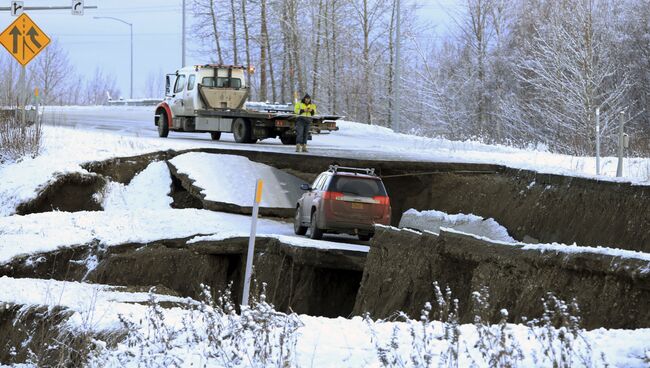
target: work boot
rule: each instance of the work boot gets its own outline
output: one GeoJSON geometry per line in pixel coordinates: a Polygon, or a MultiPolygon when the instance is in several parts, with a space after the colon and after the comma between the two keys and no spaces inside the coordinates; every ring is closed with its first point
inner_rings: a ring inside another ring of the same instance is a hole
{"type": "Polygon", "coordinates": [[[302,152],[308,152],[307,148],[307,144],[303,144],[302,147],[302,152]]]}
{"type": "Polygon", "coordinates": [[[302,146],[301,144],[297,144],[296,146],[296,150],[294,151],[298,152],[302,152],[302,146]]]}

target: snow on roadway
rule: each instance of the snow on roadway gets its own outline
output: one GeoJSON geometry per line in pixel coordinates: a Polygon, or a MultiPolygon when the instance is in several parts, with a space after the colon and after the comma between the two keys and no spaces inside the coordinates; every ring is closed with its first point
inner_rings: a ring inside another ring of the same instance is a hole
{"type": "Polygon", "coordinates": [[[171,191],[172,182],[169,170],[165,162],[153,162],[142,171],[135,176],[128,185],[110,181],[104,191],[102,205],[105,211],[122,210],[165,209],[169,209],[173,200],[169,195],[171,191]]]}
{"type": "MultiPolygon", "coordinates": [[[[404,134],[398,134],[387,128],[346,121],[338,121],[339,131],[329,134],[315,135],[313,140],[309,142],[311,154],[344,157],[381,160],[404,160],[438,162],[462,162],[496,164],[548,173],[587,177],[596,177],[600,180],[625,181],[641,184],[650,184],[650,158],[632,158],[624,160],[624,177],[619,179],[615,178],[617,162],[616,157],[601,157],[601,176],[596,176],[595,158],[564,155],[549,152],[543,147],[532,147],[528,149],[521,149],[498,145],[489,145],[474,141],[454,141],[438,138],[430,138],[404,134]]],[[[70,107],[47,107],[45,111],[45,120],[50,113],[55,115],[54,121],[73,121],[78,128],[95,130],[104,128],[92,122],[93,115],[98,121],[109,120],[114,127],[115,134],[122,134],[154,137],[156,132],[152,122],[152,107],[114,107],[72,106],[70,107]]],[[[223,134],[221,142],[211,142],[208,134],[194,134],[171,132],[167,142],[184,141],[199,146],[204,146],[239,149],[293,153],[293,147],[282,145],[278,139],[265,140],[257,144],[242,145],[233,143],[231,134],[223,134]]]]}
{"type": "MultiPolygon", "coordinates": [[[[118,287],[51,280],[29,279],[17,279],[0,276],[0,302],[26,306],[61,306],[73,312],[64,326],[73,331],[100,332],[114,331],[122,326],[120,317],[135,323],[143,335],[153,334],[147,327],[147,305],[139,304],[149,299],[148,293],[123,291],[118,287]]],[[[421,338],[422,326],[419,321],[397,322],[382,321],[368,322],[358,316],[350,319],[317,317],[299,315],[302,326],[297,330],[296,367],[337,367],[381,367],[375,342],[385,346],[394,342],[397,346],[396,350],[406,362],[410,359],[411,334],[415,334],[415,338],[421,338]]],[[[621,367],[644,367],[650,340],[650,329],[622,330],[603,328],[584,332],[582,336],[591,346],[594,355],[586,357],[595,361],[602,359],[610,366],[621,367]]],[[[221,359],[206,358],[203,344],[207,339],[195,340],[197,336],[189,336],[187,321],[194,321],[193,325],[199,332],[202,319],[183,308],[160,308],[165,326],[170,331],[179,331],[164,345],[147,347],[155,350],[160,348],[167,352],[165,357],[176,357],[182,359],[183,366],[223,367],[221,359]]],[[[524,358],[520,367],[551,367],[550,361],[535,362],[533,357],[544,358],[544,347],[530,338],[530,329],[524,325],[508,324],[506,328],[522,350],[524,358]]],[[[459,366],[488,367],[487,363],[475,345],[479,337],[475,326],[471,324],[459,325],[459,366]]],[[[148,348],[140,345],[130,346],[128,342],[120,342],[116,347],[106,346],[113,351],[104,351],[107,361],[98,360],[101,366],[115,367],[122,366],[138,366],[138,349],[148,348]],[[117,360],[117,354],[131,359],[127,362],[117,360]]],[[[442,337],[445,330],[441,322],[432,322],[427,329],[429,335],[427,351],[432,352],[433,366],[450,347],[442,337]]],[[[160,302],[169,302],[183,304],[196,304],[190,299],[156,294],[155,298],[160,302]]],[[[582,354],[587,354],[580,338],[572,345],[582,354]]],[[[247,346],[240,346],[241,350],[251,348],[254,343],[253,339],[245,339],[247,346]]],[[[598,363],[593,366],[606,366],[598,363]]]]}
{"type": "MultiPolygon", "coordinates": [[[[116,107],[96,106],[48,107],[44,111],[44,132],[43,153],[35,159],[25,159],[18,163],[7,163],[0,165],[0,216],[6,216],[15,212],[16,206],[35,197],[38,191],[59,174],[85,171],[80,165],[86,162],[141,154],[159,150],[199,148],[221,148],[281,152],[294,154],[293,147],[281,145],[278,139],[265,140],[257,144],[234,144],[230,134],[224,134],[222,141],[216,142],[211,141],[208,134],[171,133],[168,139],[158,138],[153,124],[151,107],[116,107]]],[[[474,142],[462,142],[397,134],[386,128],[344,121],[338,121],[340,130],[331,134],[316,135],[310,143],[312,154],[330,156],[372,159],[453,162],[468,162],[501,164],[516,168],[532,169],[540,172],[595,177],[595,159],[591,157],[578,157],[556,154],[538,149],[525,150],[496,145],[490,145],[474,142]]],[[[602,163],[604,176],[596,177],[601,180],[626,181],[642,184],[650,184],[650,158],[625,159],[624,179],[613,178],[616,170],[616,160],[612,157],[604,157],[602,163]]]]}
{"type": "Polygon", "coordinates": [[[244,207],[251,207],[257,179],[263,179],[263,194],[260,206],[270,208],[295,208],[297,201],[303,193],[299,188],[304,181],[283,171],[264,164],[254,162],[242,156],[193,152],[174,157],[170,162],[179,172],[186,175],[194,181],[193,185],[202,188],[201,193],[205,196],[205,200],[232,204],[244,207]]]}
{"type": "MultiPolygon", "coordinates": [[[[10,262],[14,257],[54,251],[60,248],[81,245],[96,241],[105,246],[113,246],[128,243],[145,243],[163,239],[185,238],[200,235],[213,235],[202,240],[221,240],[238,237],[249,237],[250,217],[246,216],[194,209],[132,209],[116,209],[108,211],[56,212],[41,213],[22,216],[0,217],[0,264],[10,262]]],[[[318,241],[293,235],[293,224],[260,218],[258,225],[258,237],[275,237],[292,246],[363,252],[368,252],[368,246],[331,241],[318,241]]]]}
{"type": "Polygon", "coordinates": [[[414,209],[409,209],[403,215],[399,224],[399,228],[410,228],[421,231],[429,231],[435,233],[439,233],[441,228],[449,228],[461,232],[479,236],[494,240],[510,243],[517,242],[508,233],[507,229],[491,218],[485,220],[483,217],[471,214],[456,214],[452,215],[442,212],[433,210],[425,211],[418,211],[414,209]]]}

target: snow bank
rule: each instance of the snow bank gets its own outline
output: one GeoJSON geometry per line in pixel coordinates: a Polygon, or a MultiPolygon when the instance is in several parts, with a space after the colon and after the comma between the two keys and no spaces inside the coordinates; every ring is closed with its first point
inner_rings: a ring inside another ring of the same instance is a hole
{"type": "MultiPolygon", "coordinates": [[[[395,346],[390,352],[396,352],[407,362],[413,346],[411,333],[423,340],[423,327],[419,321],[396,322],[369,322],[360,317],[335,319],[300,315],[299,319],[302,325],[297,331],[294,367],[330,367],[334,368],[381,367],[376,344],[386,348],[393,341],[395,346]]],[[[139,321],[146,321],[147,306],[139,304],[150,299],[147,293],[124,292],[115,287],[60,281],[0,277],[0,302],[29,306],[62,306],[74,312],[68,323],[68,327],[97,332],[110,331],[120,327],[119,316],[137,323],[144,335],[154,332],[146,331],[148,324],[139,325],[139,321]]],[[[187,322],[197,315],[180,308],[161,308],[160,312],[166,329],[179,332],[168,341],[167,347],[159,346],[128,346],[128,342],[122,342],[117,350],[105,353],[135,357],[139,354],[123,354],[130,349],[164,349],[165,357],[179,357],[183,366],[224,367],[223,362],[215,357],[210,358],[203,354],[203,339],[195,341],[190,335],[187,322]]],[[[600,359],[602,354],[607,364],[617,367],[646,367],[643,360],[650,345],[650,329],[626,330],[613,330],[599,329],[584,332],[582,336],[591,344],[595,359],[600,359]]],[[[524,359],[519,366],[526,367],[551,367],[549,360],[535,361],[532,356],[544,359],[544,347],[530,337],[530,329],[524,325],[507,324],[504,331],[510,333],[522,351],[524,359]]],[[[488,363],[476,347],[479,336],[473,324],[458,325],[460,352],[458,366],[488,367],[488,363]]],[[[431,353],[432,367],[440,364],[442,355],[451,347],[444,338],[445,326],[440,322],[432,322],[426,328],[427,338],[426,352],[431,353]]],[[[155,294],[157,301],[184,304],[194,304],[192,300],[155,294]]],[[[105,366],[138,366],[142,363],[135,360],[127,362],[108,359],[105,366]]],[[[199,317],[194,324],[199,327],[203,322],[199,317]]],[[[246,344],[254,344],[254,340],[246,340],[246,344]]]]}
{"type": "MultiPolygon", "coordinates": [[[[119,315],[130,316],[141,318],[145,315],[146,306],[138,304],[149,300],[149,294],[144,292],[129,292],[121,291],[121,287],[62,281],[23,278],[17,279],[4,276],[0,278],[0,302],[28,306],[62,306],[76,313],[68,321],[71,328],[86,328],[92,331],[106,331],[120,328],[119,315]]],[[[170,302],[184,304],[194,302],[189,299],[156,294],[156,299],[161,302],[170,302]]],[[[181,310],[177,308],[166,313],[176,313],[181,310]]]]}
{"type": "Polygon", "coordinates": [[[232,204],[244,207],[252,207],[256,181],[261,178],[264,182],[261,206],[269,208],[295,208],[296,203],[302,194],[299,186],[305,182],[298,178],[285,172],[266,165],[254,162],[245,157],[232,155],[201,153],[196,152],[180,155],[169,161],[180,173],[184,174],[194,181],[194,185],[202,189],[201,193],[205,196],[205,200],[232,204]]]}
{"type": "Polygon", "coordinates": [[[142,210],[169,209],[173,200],[170,196],[172,182],[169,170],[165,162],[153,162],[144,170],[136,175],[127,186],[120,183],[111,182],[107,185],[102,203],[102,207],[107,211],[124,210],[142,210]]]}
{"type": "Polygon", "coordinates": [[[517,241],[509,236],[507,229],[499,224],[493,218],[485,219],[483,217],[470,214],[456,214],[452,215],[442,212],[433,210],[420,212],[414,209],[409,209],[403,215],[400,221],[399,228],[410,228],[422,231],[428,231],[439,234],[441,228],[449,228],[464,233],[470,234],[489,239],[509,243],[513,243],[517,241]]]}
{"type": "MultiPolygon", "coordinates": [[[[214,234],[215,240],[249,236],[251,218],[247,216],[193,209],[157,209],[74,212],[52,212],[18,216],[0,217],[0,264],[8,262],[16,256],[53,251],[59,248],[86,244],[94,240],[108,246],[130,243],[144,243],[164,239],[184,238],[193,236],[214,234]]],[[[368,247],[345,243],[316,241],[294,235],[292,224],[272,220],[260,219],[258,223],[258,236],[282,236],[283,241],[295,246],[313,247],[327,249],[355,250],[367,252],[368,247]]]]}
{"type": "MultiPolygon", "coordinates": [[[[134,137],[126,137],[117,135],[59,127],[43,126],[43,151],[41,155],[35,158],[26,158],[16,163],[7,163],[0,165],[0,216],[7,216],[13,214],[18,205],[35,198],[39,191],[48,185],[58,175],[73,173],[88,173],[80,165],[86,162],[104,160],[109,158],[130,156],[168,149],[186,149],[200,146],[195,143],[179,141],[164,141],[156,138],[134,137]]],[[[205,146],[209,146],[208,140],[205,146]]]]}

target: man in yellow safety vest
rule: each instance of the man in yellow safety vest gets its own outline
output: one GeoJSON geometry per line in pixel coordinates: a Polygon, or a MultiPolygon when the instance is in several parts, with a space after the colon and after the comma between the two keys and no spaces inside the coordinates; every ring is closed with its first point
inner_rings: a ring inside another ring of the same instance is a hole
{"type": "Polygon", "coordinates": [[[311,119],[308,118],[316,115],[316,105],[312,102],[309,94],[305,94],[302,100],[294,106],[294,112],[299,116],[296,121],[296,152],[307,152],[307,139],[309,134],[311,119]]]}

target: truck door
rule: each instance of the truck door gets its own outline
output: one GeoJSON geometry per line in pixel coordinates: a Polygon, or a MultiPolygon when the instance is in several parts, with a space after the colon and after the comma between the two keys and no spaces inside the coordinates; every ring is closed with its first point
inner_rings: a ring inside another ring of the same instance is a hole
{"type": "Polygon", "coordinates": [[[183,94],[183,108],[184,112],[183,115],[194,115],[195,104],[196,88],[196,74],[191,74],[188,78],[187,85],[183,94]]]}
{"type": "Polygon", "coordinates": [[[170,106],[173,116],[181,116],[185,115],[184,102],[184,94],[187,77],[183,74],[179,74],[176,79],[171,97],[170,106]]]}

